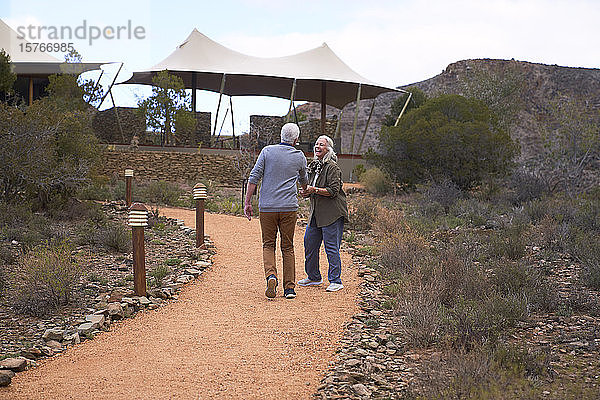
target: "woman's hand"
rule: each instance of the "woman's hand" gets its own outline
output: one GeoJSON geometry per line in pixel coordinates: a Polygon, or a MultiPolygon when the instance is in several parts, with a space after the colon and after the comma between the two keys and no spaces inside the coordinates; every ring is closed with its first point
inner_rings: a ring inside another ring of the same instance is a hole
{"type": "Polygon", "coordinates": [[[300,191],[300,195],[305,198],[316,192],[316,188],[313,186],[308,185],[306,189],[300,191]]]}

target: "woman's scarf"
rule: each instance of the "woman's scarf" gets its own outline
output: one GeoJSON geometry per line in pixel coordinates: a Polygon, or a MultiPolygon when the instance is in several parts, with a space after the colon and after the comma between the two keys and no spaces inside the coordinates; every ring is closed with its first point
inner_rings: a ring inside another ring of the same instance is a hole
{"type": "Polygon", "coordinates": [[[322,171],[324,164],[321,160],[312,160],[308,166],[308,173],[311,174],[315,173],[311,186],[315,186],[317,180],[319,176],[322,171]]]}

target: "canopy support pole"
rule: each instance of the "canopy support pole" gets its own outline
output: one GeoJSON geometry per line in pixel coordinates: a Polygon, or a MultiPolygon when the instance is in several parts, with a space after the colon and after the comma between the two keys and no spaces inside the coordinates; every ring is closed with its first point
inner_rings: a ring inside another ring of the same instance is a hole
{"type": "Polygon", "coordinates": [[[197,88],[197,72],[193,71],[192,74],[191,84],[192,88],[191,87],[192,93],[192,111],[195,115],[197,108],[197,92],[196,94],[197,88]]]}
{"type": "Polygon", "coordinates": [[[218,123],[218,118],[221,101],[225,85],[226,78],[226,74],[224,73],[222,77],[219,95],[219,99],[216,112],[215,119],[215,123],[213,133],[213,138],[216,134],[216,131],[218,123]]]}
{"type": "Polygon", "coordinates": [[[359,83],[357,92],[357,96],[355,112],[351,140],[351,147],[350,151],[353,155],[354,151],[354,144],[356,128],[357,124],[358,116],[360,105],[361,92],[362,88],[362,84],[359,83]]]}
{"type": "Polygon", "coordinates": [[[376,98],[374,98],[372,103],[367,121],[358,148],[357,153],[360,153],[363,144],[370,122],[373,113],[376,100],[376,98]]]}
{"type": "Polygon", "coordinates": [[[111,84],[108,89],[108,90],[103,96],[97,108],[100,109],[101,106],[103,102],[114,85],[119,74],[123,66],[123,65],[122,61],[121,64],[111,84]]]}
{"type": "Polygon", "coordinates": [[[343,107],[339,112],[336,127],[334,134],[334,150],[337,154],[341,153],[341,122],[343,114],[343,107]]]}
{"type": "Polygon", "coordinates": [[[322,80],[321,87],[321,134],[325,134],[326,130],[326,82],[322,80]]]}
{"type": "Polygon", "coordinates": [[[232,131],[233,141],[235,147],[235,133],[234,118],[233,111],[232,96],[230,96],[230,105],[231,115],[232,131]]]}
{"type": "Polygon", "coordinates": [[[290,116],[290,112],[292,111],[295,95],[296,85],[297,83],[296,78],[294,78],[291,90],[290,103],[286,119],[289,121],[290,116]]]}
{"type": "Polygon", "coordinates": [[[394,126],[397,126],[401,117],[405,111],[410,100],[412,96],[412,92],[409,92],[409,95],[402,109],[395,122],[394,126]]]}

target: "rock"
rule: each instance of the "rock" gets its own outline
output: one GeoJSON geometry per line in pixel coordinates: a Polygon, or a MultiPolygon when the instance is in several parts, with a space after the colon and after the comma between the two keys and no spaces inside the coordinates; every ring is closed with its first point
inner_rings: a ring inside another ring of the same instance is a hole
{"type": "Polygon", "coordinates": [[[0,371],[0,383],[0,387],[5,387],[9,385],[10,385],[12,378],[9,376],[1,373],[3,371],[0,371]]]}
{"type": "Polygon", "coordinates": [[[350,367],[356,366],[361,364],[361,361],[357,359],[348,359],[345,364],[350,367]]]}
{"type": "Polygon", "coordinates": [[[12,379],[16,374],[13,371],[9,370],[0,369],[0,375],[4,375],[7,376],[12,379]]]}
{"type": "Polygon", "coordinates": [[[109,303],[107,307],[107,310],[110,318],[114,320],[123,319],[124,317],[124,312],[123,308],[120,303],[109,303]]]}
{"type": "Polygon", "coordinates": [[[51,347],[47,346],[42,346],[40,350],[44,356],[49,357],[53,356],[55,352],[54,351],[51,347]]]}
{"type": "Polygon", "coordinates": [[[61,343],[53,340],[49,340],[51,341],[46,342],[47,347],[51,348],[53,350],[62,350],[62,346],[63,347],[61,343]]]}
{"type": "Polygon", "coordinates": [[[91,332],[97,328],[97,323],[95,327],[95,324],[90,322],[86,322],[86,323],[81,324],[77,329],[79,335],[83,336],[87,336],[92,333],[91,332]]]}
{"type": "Polygon", "coordinates": [[[56,328],[52,329],[47,329],[42,336],[43,341],[48,341],[52,340],[57,341],[62,341],[64,336],[64,330],[59,328],[56,328]]]}
{"type": "Polygon", "coordinates": [[[205,268],[210,267],[211,263],[206,261],[198,261],[194,264],[199,268],[205,268]]]}
{"type": "Polygon", "coordinates": [[[105,323],[106,319],[104,315],[102,314],[89,314],[91,315],[86,315],[85,320],[90,323],[94,324],[95,329],[98,329],[103,327],[105,323]]]}
{"type": "Polygon", "coordinates": [[[36,348],[31,348],[21,351],[21,356],[30,359],[34,360],[39,358],[43,356],[43,354],[40,349],[36,348]]]}
{"type": "Polygon", "coordinates": [[[82,341],[81,340],[79,333],[75,332],[75,333],[69,335],[65,335],[65,337],[63,341],[63,344],[73,345],[78,344],[82,341]]]}
{"type": "Polygon", "coordinates": [[[0,362],[0,369],[10,370],[14,372],[20,372],[25,370],[27,366],[27,360],[24,358],[8,358],[1,361],[0,362]]]}
{"type": "Polygon", "coordinates": [[[197,278],[200,274],[200,270],[193,268],[188,268],[183,271],[187,274],[190,275],[191,275],[195,278],[197,278]]]}
{"type": "Polygon", "coordinates": [[[184,275],[179,276],[176,281],[178,283],[185,284],[189,282],[195,278],[191,275],[188,275],[184,274],[184,275]]]}
{"type": "Polygon", "coordinates": [[[370,397],[371,395],[371,391],[367,389],[368,388],[364,385],[359,383],[360,384],[356,384],[352,385],[352,388],[357,395],[364,397],[370,397]]]}
{"type": "Polygon", "coordinates": [[[150,305],[151,303],[151,302],[147,297],[143,296],[139,298],[139,303],[143,306],[145,307],[150,305]]]}

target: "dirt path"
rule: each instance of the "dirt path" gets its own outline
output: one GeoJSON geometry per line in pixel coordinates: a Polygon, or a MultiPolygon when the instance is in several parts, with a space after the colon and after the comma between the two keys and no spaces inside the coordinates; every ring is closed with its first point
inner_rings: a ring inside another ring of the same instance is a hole
{"type": "MultiPolygon", "coordinates": [[[[217,250],[213,268],[183,290],[179,300],[154,311],[147,311],[112,327],[110,331],[71,349],[59,357],[47,360],[37,368],[18,374],[9,388],[0,388],[0,399],[310,399],[331,360],[345,322],[357,311],[356,302],[359,278],[348,254],[342,254],[344,290],[334,293],[326,293],[323,287],[297,288],[298,297],[292,301],[282,297],[281,284],[275,300],[268,300],[264,295],[265,284],[262,264],[259,221],[224,215],[205,214],[205,231],[215,243],[217,250]]],[[[298,228],[295,235],[297,280],[304,277],[303,262],[302,229],[298,228]]],[[[184,219],[188,226],[194,227],[194,211],[165,209],[160,214],[184,219]]],[[[321,268],[326,277],[326,259],[322,257],[321,268]]],[[[278,257],[278,266],[281,274],[281,263],[278,257]]]]}

